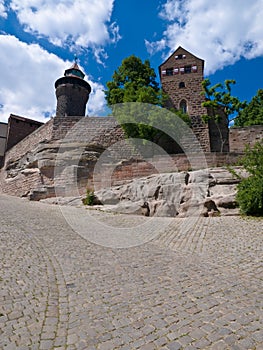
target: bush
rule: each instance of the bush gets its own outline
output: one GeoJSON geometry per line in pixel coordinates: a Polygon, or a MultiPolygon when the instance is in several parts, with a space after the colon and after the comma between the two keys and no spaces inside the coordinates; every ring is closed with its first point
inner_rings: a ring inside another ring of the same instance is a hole
{"type": "Polygon", "coordinates": [[[259,216],[263,216],[263,178],[255,176],[250,176],[246,180],[244,178],[238,186],[237,201],[239,205],[241,212],[246,215],[259,216]]]}
{"type": "Polygon", "coordinates": [[[82,201],[84,205],[88,205],[90,206],[94,205],[95,200],[95,196],[94,191],[88,188],[86,191],[86,199],[85,197],[82,201]]]}
{"type": "Polygon", "coordinates": [[[241,161],[241,163],[250,175],[246,178],[242,179],[240,183],[237,187],[237,201],[239,205],[241,212],[246,215],[259,216],[263,216],[263,141],[254,144],[256,145],[252,148],[246,146],[245,155],[241,161]]]}

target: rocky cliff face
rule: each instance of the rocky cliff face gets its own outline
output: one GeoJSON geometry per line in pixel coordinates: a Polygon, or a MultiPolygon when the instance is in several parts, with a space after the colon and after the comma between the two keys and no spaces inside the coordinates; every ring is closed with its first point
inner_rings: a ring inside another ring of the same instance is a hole
{"type": "MultiPolygon", "coordinates": [[[[197,215],[207,216],[222,215],[238,215],[238,210],[235,198],[236,194],[236,186],[239,180],[232,175],[227,169],[221,168],[212,168],[196,171],[154,175],[135,180],[125,185],[108,188],[96,192],[97,197],[103,205],[99,207],[104,210],[109,210],[122,213],[128,213],[149,216],[183,217],[197,215]]],[[[242,173],[241,168],[234,168],[238,173],[242,173]]]]}

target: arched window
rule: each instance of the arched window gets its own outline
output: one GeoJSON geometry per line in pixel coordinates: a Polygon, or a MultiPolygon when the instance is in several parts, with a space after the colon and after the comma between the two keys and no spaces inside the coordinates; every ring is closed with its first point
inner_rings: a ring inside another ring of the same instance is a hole
{"type": "Polygon", "coordinates": [[[179,88],[185,88],[185,83],[184,82],[180,82],[179,84],[179,88]]]}
{"type": "Polygon", "coordinates": [[[186,100],[182,99],[184,100],[181,100],[179,107],[179,108],[183,113],[187,113],[187,104],[186,100]]]}

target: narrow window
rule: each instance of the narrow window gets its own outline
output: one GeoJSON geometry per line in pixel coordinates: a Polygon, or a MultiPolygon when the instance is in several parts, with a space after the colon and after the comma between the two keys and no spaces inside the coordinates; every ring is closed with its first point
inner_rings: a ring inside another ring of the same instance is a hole
{"type": "Polygon", "coordinates": [[[168,76],[172,76],[173,74],[173,68],[167,68],[166,71],[166,75],[168,76]]]}
{"type": "Polygon", "coordinates": [[[184,72],[187,74],[191,73],[192,69],[193,68],[189,65],[190,66],[185,66],[184,68],[184,72]]]}
{"type": "Polygon", "coordinates": [[[181,88],[185,88],[185,83],[184,82],[180,82],[179,85],[180,90],[181,88]]]}
{"type": "Polygon", "coordinates": [[[183,113],[187,113],[187,104],[186,100],[182,99],[184,100],[181,100],[179,107],[179,108],[183,113]]]}

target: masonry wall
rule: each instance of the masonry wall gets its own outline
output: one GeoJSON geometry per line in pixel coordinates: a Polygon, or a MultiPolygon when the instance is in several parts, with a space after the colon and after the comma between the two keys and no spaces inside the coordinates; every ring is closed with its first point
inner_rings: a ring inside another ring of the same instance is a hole
{"type": "Polygon", "coordinates": [[[50,140],[52,136],[53,124],[53,119],[50,119],[47,123],[43,125],[21,141],[6,152],[5,157],[5,163],[12,159],[18,159],[20,158],[28,152],[32,151],[40,142],[42,142],[50,140]]]}
{"type": "MultiPolygon", "coordinates": [[[[256,141],[263,138],[263,126],[256,126],[244,128],[236,128],[230,129],[230,144],[233,152],[229,153],[205,152],[206,163],[203,162],[203,155],[196,153],[191,155],[177,154],[168,157],[164,156],[144,159],[135,153],[132,147],[125,143],[123,131],[114,118],[85,117],[81,119],[77,117],[69,117],[61,118],[55,117],[16,145],[6,153],[6,164],[16,165],[16,161],[35,149],[40,149],[39,144],[47,150],[54,144],[54,150],[56,150],[58,139],[60,144],[62,139],[66,136],[66,143],[75,143],[75,148],[80,141],[92,146],[96,152],[103,152],[109,148],[111,149],[109,156],[105,158],[102,176],[110,177],[112,185],[122,184],[134,178],[147,176],[155,173],[188,170],[201,168],[205,166],[210,167],[223,166],[227,164],[235,164],[240,157],[246,143],[253,145],[256,141]],[[108,173],[109,164],[116,164],[113,173],[108,173]]],[[[7,177],[7,173],[3,167],[0,173],[0,187],[2,192],[18,196],[25,195],[32,189],[41,189],[45,187],[47,191],[43,192],[43,196],[55,196],[52,163],[47,158],[30,168],[22,169],[17,176],[13,177],[11,171],[11,176],[7,177]],[[39,166],[45,162],[46,166],[39,166]]],[[[94,181],[92,173],[96,160],[91,158],[87,164],[82,163],[85,159],[75,165],[68,171],[77,171],[80,193],[85,193],[86,186],[94,186],[94,181]]],[[[61,183],[61,193],[63,193],[63,186],[68,186],[67,180],[71,178],[65,173],[61,183]]],[[[57,155],[53,153],[54,158],[57,155]]]]}
{"type": "Polygon", "coordinates": [[[66,137],[65,141],[70,142],[85,142],[94,144],[98,144],[106,148],[111,144],[124,138],[124,132],[120,126],[113,117],[70,117],[55,117],[52,135],[52,140],[61,140],[66,137]]]}
{"type": "Polygon", "coordinates": [[[263,138],[263,125],[255,125],[255,126],[230,128],[230,133],[229,137],[230,149],[231,152],[243,152],[246,144],[247,145],[254,146],[256,142],[262,140],[263,138]]]}
{"type": "MultiPolygon", "coordinates": [[[[119,164],[117,164],[113,171],[108,171],[107,165],[104,166],[102,177],[106,176],[110,178],[111,186],[120,185],[124,184],[132,180],[132,179],[144,177],[160,173],[166,173],[178,171],[185,171],[196,170],[204,168],[219,167],[227,165],[235,165],[243,154],[237,153],[215,153],[193,154],[188,154],[188,156],[182,154],[149,158],[150,159],[140,160],[132,159],[123,161],[119,164]]],[[[91,187],[96,186],[96,189],[100,189],[101,182],[94,183],[90,177],[84,188],[85,189],[87,185],[91,187]]],[[[85,193],[81,188],[80,187],[80,193],[85,193]]]]}
{"type": "Polygon", "coordinates": [[[8,121],[8,128],[7,141],[6,150],[10,149],[15,145],[26,137],[40,127],[43,123],[32,120],[18,116],[13,115],[11,114],[8,121]]]}

